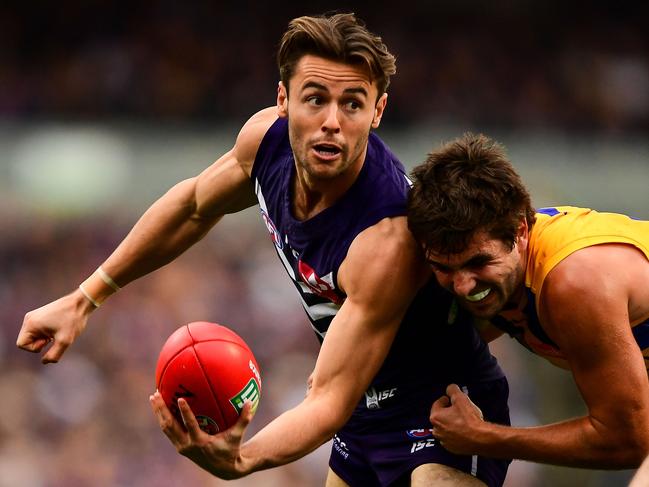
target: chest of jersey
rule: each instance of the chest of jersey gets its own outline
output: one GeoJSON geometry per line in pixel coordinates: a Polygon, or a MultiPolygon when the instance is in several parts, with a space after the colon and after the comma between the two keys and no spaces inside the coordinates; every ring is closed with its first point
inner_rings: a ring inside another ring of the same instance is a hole
{"type": "Polygon", "coordinates": [[[286,119],[278,119],[266,134],[258,151],[252,174],[262,217],[281,262],[299,292],[303,306],[319,339],[323,339],[331,321],[343,303],[346,297],[337,280],[339,268],[346,257],[350,246],[359,233],[382,219],[405,214],[405,208],[408,183],[403,167],[377,136],[370,134],[366,157],[362,168],[352,186],[330,206],[306,220],[297,220],[292,210],[292,189],[296,176],[296,165],[289,141],[286,119]]]}

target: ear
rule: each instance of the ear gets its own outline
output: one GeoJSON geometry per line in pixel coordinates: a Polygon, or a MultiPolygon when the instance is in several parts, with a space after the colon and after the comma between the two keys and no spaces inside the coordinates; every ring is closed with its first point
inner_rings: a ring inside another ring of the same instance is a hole
{"type": "Polygon", "coordinates": [[[278,82],[277,95],[277,112],[279,117],[284,118],[288,117],[288,97],[287,90],[282,81],[278,82]]]}
{"type": "Polygon", "coordinates": [[[375,129],[379,127],[382,117],[385,108],[387,103],[387,97],[389,96],[385,92],[378,100],[375,106],[374,115],[372,121],[371,127],[375,129]]]}
{"type": "Polygon", "coordinates": [[[516,240],[519,247],[519,250],[524,251],[526,250],[528,245],[529,239],[529,228],[527,222],[527,218],[523,217],[518,227],[516,240]]]}

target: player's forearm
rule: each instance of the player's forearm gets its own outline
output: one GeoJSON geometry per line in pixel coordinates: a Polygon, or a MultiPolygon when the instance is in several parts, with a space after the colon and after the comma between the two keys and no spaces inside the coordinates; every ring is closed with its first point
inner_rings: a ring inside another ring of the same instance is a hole
{"type": "Polygon", "coordinates": [[[499,458],[511,458],[549,464],[583,468],[612,469],[634,468],[641,462],[644,454],[630,436],[608,433],[602,428],[596,430],[590,418],[585,417],[550,425],[525,428],[517,428],[487,423],[473,438],[475,454],[499,458]]]}
{"type": "Polygon", "coordinates": [[[306,399],[303,403],[279,416],[241,446],[241,456],[247,473],[271,468],[292,462],[308,454],[332,438],[336,431],[343,425],[347,418],[342,416],[332,417],[336,414],[340,414],[340,407],[336,407],[316,401],[305,405],[306,399]]]}
{"type": "Polygon", "coordinates": [[[197,214],[194,195],[193,180],[186,180],[176,185],[150,207],[142,216],[124,239],[101,267],[103,275],[96,271],[82,284],[88,294],[101,303],[117,289],[169,263],[202,238],[217,221],[220,217],[204,218],[197,214]]]}

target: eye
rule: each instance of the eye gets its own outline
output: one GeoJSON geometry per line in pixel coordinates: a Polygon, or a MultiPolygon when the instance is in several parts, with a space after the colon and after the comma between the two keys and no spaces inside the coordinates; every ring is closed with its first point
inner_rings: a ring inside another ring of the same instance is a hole
{"type": "Polygon", "coordinates": [[[445,274],[449,273],[451,270],[450,268],[444,265],[437,262],[429,261],[428,262],[429,264],[434,271],[437,272],[445,274]]]}
{"type": "Polygon", "coordinates": [[[353,99],[355,100],[349,100],[345,102],[345,108],[350,111],[356,111],[362,108],[362,104],[357,100],[353,99]]]}
{"type": "Polygon", "coordinates": [[[481,256],[474,259],[471,259],[466,265],[466,267],[474,270],[478,270],[483,268],[490,264],[492,261],[492,259],[486,256],[481,256]]]}
{"type": "Polygon", "coordinates": [[[306,103],[312,106],[318,106],[322,105],[323,101],[322,96],[313,95],[311,96],[310,96],[306,99],[306,103]]]}

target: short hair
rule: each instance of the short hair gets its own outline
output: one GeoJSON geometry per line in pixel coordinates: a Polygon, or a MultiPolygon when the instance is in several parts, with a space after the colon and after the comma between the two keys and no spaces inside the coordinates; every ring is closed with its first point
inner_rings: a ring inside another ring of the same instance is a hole
{"type": "Polygon", "coordinates": [[[396,57],[390,53],[380,37],[370,32],[362,21],[352,13],[336,13],[316,16],[304,16],[293,19],[290,23],[280,42],[277,58],[280,78],[288,91],[289,81],[294,73],[295,67],[303,56],[309,54],[316,55],[331,60],[353,65],[365,66],[369,71],[372,81],[376,81],[379,98],[387,89],[391,75],[396,73],[396,57]]]}
{"type": "Polygon", "coordinates": [[[530,229],[535,220],[535,214],[528,191],[507,157],[503,146],[482,134],[467,133],[460,137],[445,144],[427,155],[427,159],[411,171],[413,186],[408,198],[408,225],[413,235],[426,251],[449,255],[460,253],[466,250],[477,232],[484,231],[491,237],[501,241],[512,250],[521,221],[525,218],[530,229]]]}

